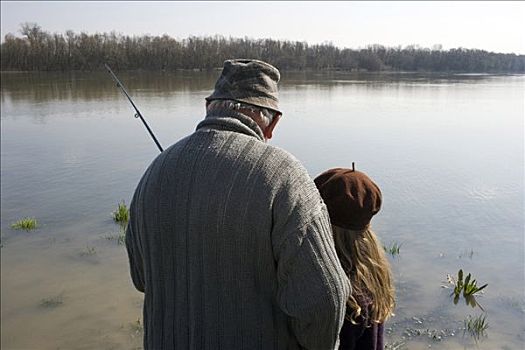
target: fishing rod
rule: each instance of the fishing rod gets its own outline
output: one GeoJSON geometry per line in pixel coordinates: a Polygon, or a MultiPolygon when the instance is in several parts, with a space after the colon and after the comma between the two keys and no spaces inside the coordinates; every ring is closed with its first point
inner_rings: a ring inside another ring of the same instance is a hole
{"type": "Polygon", "coordinates": [[[147,123],[131,98],[123,85],[111,69],[108,64],[104,64],[105,67],[111,75],[116,82],[118,87],[120,88],[127,98],[135,110],[136,112],[134,116],[136,117],[134,118],[140,118],[144,125],[160,151],[161,152],[163,152],[163,149],[147,123]]]}

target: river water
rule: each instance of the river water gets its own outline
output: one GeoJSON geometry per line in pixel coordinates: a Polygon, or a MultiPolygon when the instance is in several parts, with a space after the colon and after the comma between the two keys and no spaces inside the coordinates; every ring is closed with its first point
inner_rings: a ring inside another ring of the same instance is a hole
{"type": "MultiPolygon", "coordinates": [[[[522,349],[525,342],[524,141],[524,76],[392,74],[283,73],[280,96],[284,115],[270,143],[288,150],[301,160],[313,177],[331,167],[356,164],[356,168],[369,174],[381,187],[384,197],[383,210],[373,219],[373,226],[384,244],[401,243],[400,254],[390,258],[396,281],[397,301],[396,315],[386,323],[386,338],[389,349],[522,349]],[[474,275],[479,285],[489,283],[479,301],[485,311],[452,301],[450,289],[444,288],[447,274],[455,275],[459,269],[474,275]],[[465,318],[484,314],[489,325],[485,335],[477,339],[463,333],[465,318]]],[[[106,73],[1,73],[1,349],[132,349],[141,347],[141,317],[142,295],[134,290],[130,281],[125,248],[118,241],[119,229],[110,216],[121,199],[128,203],[141,175],[158,152],[128,103],[106,73]],[[40,227],[33,231],[15,231],[9,227],[15,220],[28,216],[37,218],[40,227]]],[[[204,98],[210,93],[218,72],[180,72],[176,73],[121,73],[121,78],[165,148],[191,132],[204,116],[204,98]]]]}

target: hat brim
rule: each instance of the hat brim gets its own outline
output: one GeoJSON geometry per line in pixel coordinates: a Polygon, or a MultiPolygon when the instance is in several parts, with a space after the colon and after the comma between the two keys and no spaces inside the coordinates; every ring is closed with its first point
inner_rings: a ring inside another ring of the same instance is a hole
{"type": "Polygon", "coordinates": [[[282,111],[278,107],[277,103],[267,98],[251,97],[241,97],[237,98],[227,97],[218,97],[213,95],[213,94],[205,98],[206,101],[221,100],[232,100],[253,105],[258,107],[265,108],[269,109],[282,115],[282,111]]]}

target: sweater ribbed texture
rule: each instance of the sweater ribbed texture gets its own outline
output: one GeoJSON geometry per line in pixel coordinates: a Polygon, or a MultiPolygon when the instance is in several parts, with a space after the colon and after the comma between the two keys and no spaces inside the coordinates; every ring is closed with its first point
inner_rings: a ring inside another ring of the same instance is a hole
{"type": "Polygon", "coordinates": [[[287,152],[264,143],[260,128],[250,119],[234,112],[216,111],[199,124],[196,132],[176,143],[155,159],[143,176],[135,192],[130,209],[131,216],[126,235],[126,242],[130,263],[131,277],[136,288],[144,293],[144,349],[335,349],[338,343],[338,335],[344,319],[346,301],[350,290],[349,283],[336,256],[327,211],[311,178],[297,160],[287,152]]]}

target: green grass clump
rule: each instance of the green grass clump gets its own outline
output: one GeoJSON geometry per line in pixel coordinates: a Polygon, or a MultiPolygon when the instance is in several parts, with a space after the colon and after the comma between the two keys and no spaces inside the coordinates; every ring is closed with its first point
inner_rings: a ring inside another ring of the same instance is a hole
{"type": "Polygon", "coordinates": [[[477,302],[475,297],[485,288],[486,288],[488,284],[485,284],[479,287],[478,287],[475,279],[472,279],[472,275],[469,273],[464,280],[463,277],[463,271],[464,270],[460,269],[457,275],[457,279],[455,279],[451,276],[447,275],[448,282],[452,284],[454,288],[452,295],[454,296],[454,304],[457,304],[461,296],[463,296],[467,305],[474,307],[479,306],[483,311],[483,307],[477,302]]]}
{"type": "Polygon", "coordinates": [[[476,317],[473,317],[469,315],[467,319],[464,320],[464,334],[468,333],[477,341],[481,337],[486,335],[486,331],[489,326],[486,320],[486,315],[480,315],[476,317]]]}
{"type": "Polygon", "coordinates": [[[112,213],[114,221],[124,226],[128,223],[129,219],[129,210],[126,205],[124,201],[122,201],[122,202],[118,204],[117,210],[112,213]]]}
{"type": "Polygon", "coordinates": [[[42,299],[40,305],[44,307],[56,307],[63,304],[63,295],[62,293],[56,296],[42,299]]]}
{"type": "Polygon", "coordinates": [[[36,229],[38,224],[36,218],[27,217],[19,220],[11,224],[11,229],[31,231],[30,230],[36,229]]]}
{"type": "Polygon", "coordinates": [[[400,254],[400,252],[401,244],[397,242],[393,242],[390,246],[383,246],[384,249],[386,253],[390,254],[392,256],[396,256],[400,254]]]}
{"type": "Polygon", "coordinates": [[[478,287],[475,279],[471,279],[471,274],[469,273],[466,278],[465,281],[463,290],[463,294],[465,297],[469,296],[473,296],[475,295],[486,287],[489,284],[485,284],[480,287],[478,287]]]}

